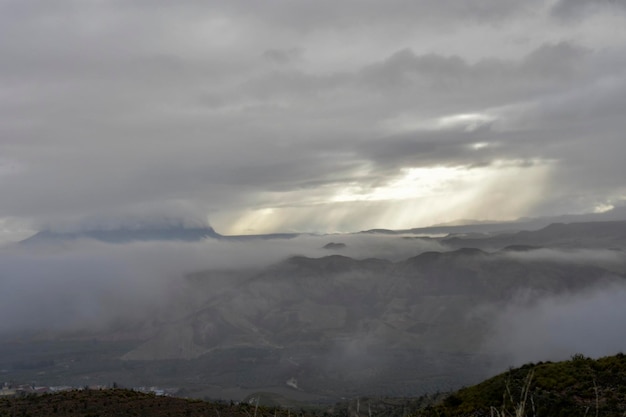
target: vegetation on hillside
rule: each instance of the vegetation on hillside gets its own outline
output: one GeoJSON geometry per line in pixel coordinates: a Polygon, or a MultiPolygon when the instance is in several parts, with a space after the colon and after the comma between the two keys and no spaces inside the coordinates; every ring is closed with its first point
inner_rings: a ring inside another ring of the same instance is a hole
{"type": "Polygon", "coordinates": [[[589,416],[623,416],[626,412],[626,355],[620,354],[595,360],[576,354],[570,360],[556,363],[546,362],[525,365],[494,377],[474,386],[462,389],[451,395],[437,405],[427,407],[414,415],[422,417],[441,416],[516,416],[558,417],[589,416]]]}
{"type": "Polygon", "coordinates": [[[198,416],[225,417],[287,417],[291,415],[299,417],[306,417],[301,413],[297,414],[292,411],[266,408],[255,404],[227,404],[161,396],[123,389],[116,389],[94,390],[85,389],[38,396],[33,395],[21,398],[12,398],[0,399],[0,417],[25,416],[103,417],[133,417],[137,416],[164,417],[171,416],[194,417],[198,416]]]}

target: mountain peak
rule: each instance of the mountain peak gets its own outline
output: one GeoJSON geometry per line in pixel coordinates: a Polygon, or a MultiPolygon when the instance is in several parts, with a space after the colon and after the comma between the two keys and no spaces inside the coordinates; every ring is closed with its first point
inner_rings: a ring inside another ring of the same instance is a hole
{"type": "Polygon", "coordinates": [[[211,226],[201,227],[185,227],[181,225],[172,226],[137,228],[128,228],[124,227],[116,229],[111,229],[103,230],[97,229],[74,232],[57,232],[46,230],[40,232],[20,242],[27,244],[44,243],[56,241],[71,241],[79,239],[88,239],[111,243],[124,243],[136,241],[188,241],[186,242],[199,241],[208,238],[222,238],[211,226]]]}

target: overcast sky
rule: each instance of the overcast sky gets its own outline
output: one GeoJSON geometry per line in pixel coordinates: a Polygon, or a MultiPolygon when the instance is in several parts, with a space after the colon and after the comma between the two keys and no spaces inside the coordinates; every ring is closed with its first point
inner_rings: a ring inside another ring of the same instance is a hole
{"type": "Polygon", "coordinates": [[[466,0],[217,1],[181,0],[0,0],[0,242],[42,227],[57,227],[145,215],[207,220],[222,234],[259,233],[278,231],[355,231],[377,227],[404,228],[463,219],[513,219],[517,217],[600,211],[624,204],[626,197],[626,2],[615,0],[466,0]]]}

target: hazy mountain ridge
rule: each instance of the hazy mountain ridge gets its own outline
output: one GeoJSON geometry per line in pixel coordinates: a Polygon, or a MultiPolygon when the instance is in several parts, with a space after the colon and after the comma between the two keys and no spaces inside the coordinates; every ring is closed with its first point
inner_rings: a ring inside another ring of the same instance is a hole
{"type": "Polygon", "coordinates": [[[573,214],[549,217],[527,218],[522,218],[512,221],[504,221],[500,222],[486,221],[466,220],[449,224],[441,224],[424,227],[419,227],[408,229],[397,230],[383,229],[369,229],[360,233],[387,234],[444,235],[475,234],[491,235],[500,234],[511,234],[523,231],[533,231],[545,228],[553,224],[595,223],[600,222],[621,222],[626,221],[626,206],[619,206],[602,213],[573,214]]]}
{"type": "Polygon", "coordinates": [[[64,232],[42,231],[22,241],[23,244],[32,244],[51,243],[61,241],[70,241],[80,239],[90,239],[110,243],[126,243],[136,241],[165,241],[169,240],[178,241],[197,241],[208,238],[214,238],[218,239],[223,236],[219,234],[211,227],[198,227],[171,226],[167,227],[131,228],[124,228],[105,230],[98,229],[73,232],[64,232]]]}
{"type": "MultiPolygon", "coordinates": [[[[493,248],[499,244],[499,240],[511,238],[520,242],[549,238],[555,239],[559,232],[558,229],[568,225],[575,224],[582,228],[596,227],[600,228],[619,223],[626,223],[626,206],[614,208],[606,212],[541,218],[526,218],[505,222],[473,221],[467,220],[458,224],[445,224],[399,230],[381,229],[372,229],[359,232],[356,234],[411,235],[449,235],[443,240],[449,245],[455,247],[472,247],[493,248]],[[467,236],[479,235],[481,239],[467,240],[467,236]],[[465,240],[465,244],[458,244],[458,239],[465,240]],[[488,242],[481,238],[493,238],[488,242]]],[[[136,241],[196,241],[209,238],[237,241],[276,239],[293,239],[303,233],[274,233],[251,235],[223,235],[217,232],[210,226],[186,226],[181,219],[177,224],[171,220],[161,225],[140,222],[131,228],[127,226],[100,228],[88,228],[77,231],[61,231],[43,230],[21,242],[27,244],[90,239],[111,243],[124,243],[136,241]]],[[[324,247],[336,250],[345,248],[344,244],[332,242],[324,247]]],[[[564,227],[563,232],[576,233],[573,227],[564,227]]],[[[607,231],[607,236],[619,237],[612,232],[607,231]]],[[[622,232],[619,239],[624,237],[622,232]]]]}
{"type": "MultiPolygon", "coordinates": [[[[454,238],[461,248],[444,251],[422,250],[401,260],[337,255],[317,257],[294,255],[266,267],[249,267],[203,270],[176,281],[176,289],[150,317],[137,317],[119,326],[79,333],[79,339],[115,340],[128,336],[131,327],[138,341],[121,356],[124,376],[143,370],[143,378],[159,379],[159,384],[193,386],[194,392],[215,396],[244,396],[259,390],[295,396],[328,400],[364,393],[382,395],[430,392],[478,381],[499,365],[492,365],[498,353],[489,348],[495,330],[513,331],[501,320],[511,306],[530,310],[542,300],[557,297],[585,296],[599,290],[619,294],[615,289],[625,284],[626,264],[622,249],[626,241],[620,231],[624,221],[599,227],[596,234],[590,225],[554,225],[536,232],[509,234],[486,238],[496,249],[475,248],[468,244],[486,239],[454,238]],[[616,250],[597,249],[599,242],[611,241],[616,250]],[[159,369],[173,369],[164,375],[159,369]]],[[[394,236],[373,238],[385,254],[390,243],[429,248],[436,239],[406,239],[394,236]]],[[[352,243],[344,249],[354,251],[362,237],[352,235],[352,243]]],[[[326,252],[316,240],[311,241],[319,254],[326,252]]]]}
{"type": "MultiPolygon", "coordinates": [[[[299,375],[300,385],[310,392],[323,392],[317,384],[327,378],[353,381],[364,372],[384,377],[379,368],[414,367],[419,362],[409,357],[389,359],[393,351],[427,352],[427,357],[437,352],[442,355],[464,354],[473,355],[479,352],[491,325],[491,316],[521,293],[538,297],[579,291],[601,285],[624,281],[624,276],[599,266],[570,264],[561,260],[535,260],[517,259],[507,251],[487,252],[472,247],[448,252],[426,252],[400,262],[392,262],[380,259],[354,259],[338,254],[315,259],[297,255],[243,280],[225,297],[211,298],[198,310],[161,328],[158,335],[124,356],[125,360],[199,359],[219,349],[263,348],[278,352],[279,363],[299,351],[307,357],[293,366],[279,365],[277,375],[299,375]],[[347,355],[341,364],[330,359],[333,355],[347,355]]],[[[196,284],[213,279],[211,271],[193,275],[196,284]]],[[[265,375],[268,380],[275,380],[276,376],[265,375]]]]}
{"type": "Polygon", "coordinates": [[[624,249],[626,240],[626,221],[599,221],[597,222],[573,223],[554,223],[535,231],[522,231],[514,233],[499,234],[493,236],[487,235],[480,238],[457,236],[452,236],[441,240],[444,244],[454,248],[470,246],[475,248],[490,249],[497,249],[512,245],[520,245],[539,246],[557,248],[617,248],[624,249]]]}
{"type": "MultiPolygon", "coordinates": [[[[207,330],[203,331],[196,325],[193,340],[202,342],[205,352],[217,347],[228,347],[230,338],[225,336],[216,339],[207,335],[228,325],[233,331],[231,335],[238,334],[231,343],[247,343],[259,345],[282,346],[281,340],[318,342],[359,332],[372,333],[375,339],[383,333],[387,344],[411,346],[423,344],[418,335],[405,329],[416,328],[421,323],[436,327],[443,324],[441,320],[467,325],[461,312],[451,313],[460,301],[490,303],[504,303],[521,290],[531,289],[538,295],[572,291],[623,278],[611,271],[597,266],[570,264],[558,261],[541,260],[530,262],[509,257],[506,253],[490,253],[477,249],[462,249],[450,252],[427,252],[397,263],[376,259],[355,260],[338,254],[320,258],[294,257],[257,274],[234,289],[231,296],[209,300],[200,310],[170,325],[178,332],[196,322],[205,323],[207,330]],[[420,313],[416,306],[429,304],[432,297],[438,298],[446,308],[438,315],[420,313]],[[443,301],[447,296],[459,298],[449,305],[443,301]],[[320,339],[319,331],[324,331],[324,336],[320,339]]],[[[143,350],[145,357],[131,353],[127,358],[140,359],[188,358],[174,346],[169,356],[153,356],[143,350]]],[[[203,350],[199,348],[184,352],[202,354],[203,350]]],[[[427,339],[433,344],[437,338],[430,334],[427,339]]],[[[461,342],[457,347],[450,346],[455,351],[466,342],[461,342]]],[[[207,271],[205,279],[211,280],[211,273],[207,271]]],[[[199,275],[194,276],[195,283],[200,280],[199,275]]],[[[180,335],[171,340],[181,341],[180,335]]]]}
{"type": "Polygon", "coordinates": [[[69,242],[81,239],[86,239],[115,244],[121,244],[133,242],[152,241],[168,241],[195,242],[207,239],[214,239],[232,241],[249,241],[275,239],[291,239],[301,235],[297,233],[277,233],[258,235],[240,235],[226,236],[218,233],[211,226],[195,227],[188,227],[182,226],[160,226],[129,228],[127,227],[107,229],[95,229],[72,232],[58,232],[47,230],[43,230],[28,238],[24,239],[19,243],[28,245],[43,244],[52,244],[62,242],[69,242]]]}

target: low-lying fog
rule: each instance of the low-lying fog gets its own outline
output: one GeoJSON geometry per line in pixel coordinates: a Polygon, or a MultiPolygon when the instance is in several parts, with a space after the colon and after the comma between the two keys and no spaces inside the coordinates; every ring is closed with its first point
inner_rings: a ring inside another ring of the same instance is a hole
{"type": "MultiPolygon", "coordinates": [[[[184,276],[190,273],[206,270],[260,270],[294,255],[317,257],[338,254],[358,259],[377,258],[400,261],[426,251],[446,251],[436,239],[421,239],[393,236],[360,234],[328,236],[302,236],[290,239],[244,241],[208,240],[193,243],[173,242],[140,242],[121,244],[110,244],[89,240],[82,240],[37,246],[17,245],[3,248],[0,255],[0,340],[18,332],[46,333],[102,330],[115,323],[141,321],[154,314],[167,314],[167,306],[185,296],[188,284],[184,276]],[[330,242],[344,243],[347,247],[330,251],[322,247],[330,242]]],[[[506,366],[531,361],[566,359],[576,352],[595,357],[615,353],[626,349],[626,333],[621,331],[623,319],[626,315],[626,285],[617,279],[579,292],[542,296],[520,294],[504,306],[476,305],[467,315],[484,314],[492,321],[492,331],[484,339],[484,351],[501,356],[506,366]]],[[[501,253],[501,256],[525,262],[554,262],[595,265],[624,274],[624,252],[612,250],[537,250],[529,252],[501,253]]],[[[221,280],[217,285],[228,286],[227,281],[221,280]]]]}
{"type": "Polygon", "coordinates": [[[109,244],[87,239],[29,246],[14,245],[0,250],[0,316],[11,320],[0,320],[0,334],[10,331],[69,330],[92,329],[120,319],[138,319],[147,316],[164,305],[185,286],[184,275],[203,270],[218,270],[261,269],[295,255],[321,257],[335,253],[356,258],[373,257],[394,260],[401,260],[427,250],[444,250],[437,241],[369,235],[343,235],[339,236],[302,236],[290,239],[243,241],[228,241],[208,239],[200,242],[136,242],[121,244],[109,244]],[[341,250],[331,251],[322,247],[330,242],[343,243],[347,246],[341,250]]]}

